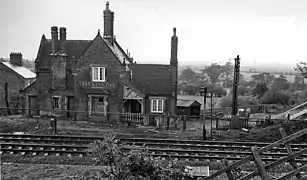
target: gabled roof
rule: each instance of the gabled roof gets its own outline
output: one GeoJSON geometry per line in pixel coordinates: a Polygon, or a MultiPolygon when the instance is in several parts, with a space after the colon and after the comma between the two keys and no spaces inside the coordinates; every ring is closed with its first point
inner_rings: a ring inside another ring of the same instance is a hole
{"type": "Polygon", "coordinates": [[[106,39],[105,41],[108,46],[116,56],[121,63],[123,63],[125,59],[125,63],[129,64],[133,63],[126,53],[123,50],[116,40],[114,38],[114,42],[113,47],[106,39]]]}
{"type": "MultiPolygon", "coordinates": [[[[68,56],[68,62],[72,59],[79,59],[79,58],[86,50],[90,45],[92,41],[93,40],[66,40],[65,49],[68,56]]],[[[52,39],[46,39],[44,35],[43,34],[40,47],[38,52],[37,59],[36,61],[40,61],[40,59],[48,60],[45,62],[47,62],[53,58],[49,55],[52,53],[52,39]]],[[[115,54],[118,60],[122,63],[123,63],[124,58],[126,63],[132,63],[131,60],[116,41],[114,41],[114,46],[111,45],[108,41],[104,39],[104,40],[113,53],[115,54]]]]}
{"type": "Polygon", "coordinates": [[[177,106],[182,107],[198,106],[201,106],[201,103],[197,102],[199,101],[193,100],[189,100],[177,99],[177,106]]]}
{"type": "Polygon", "coordinates": [[[171,74],[171,70],[169,65],[149,64],[129,64],[128,66],[132,72],[132,80],[131,82],[134,86],[145,94],[160,95],[168,95],[172,94],[172,85],[171,74]]]}
{"type": "MultiPolygon", "coordinates": [[[[83,53],[89,45],[91,42],[91,40],[66,40],[66,42],[65,49],[68,56],[68,61],[72,59],[78,59],[83,53]]],[[[53,58],[49,55],[52,53],[52,40],[47,38],[40,48],[38,53],[39,53],[37,57],[39,58],[37,60],[38,62],[43,59],[44,61],[47,60],[46,62],[48,62],[53,58]]]]}
{"type": "Polygon", "coordinates": [[[36,74],[27,68],[22,66],[15,66],[10,63],[11,62],[1,62],[2,64],[6,66],[13,71],[22,77],[26,79],[29,79],[36,78],[36,74]]]}

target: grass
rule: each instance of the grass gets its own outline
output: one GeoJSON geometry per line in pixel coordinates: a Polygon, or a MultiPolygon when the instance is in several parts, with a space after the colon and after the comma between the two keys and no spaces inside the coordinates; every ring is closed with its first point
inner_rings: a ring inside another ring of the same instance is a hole
{"type": "MultiPolygon", "coordinates": [[[[76,179],[82,175],[89,174],[93,174],[101,172],[103,166],[98,166],[95,161],[89,158],[85,158],[51,157],[46,156],[40,157],[24,156],[20,157],[15,155],[11,156],[2,155],[1,174],[2,179],[6,180],[11,179],[17,180],[22,179],[32,180],[33,179],[54,179],[58,180],[71,179],[76,179]],[[10,163],[5,163],[8,159],[10,163]]],[[[212,174],[224,166],[219,162],[206,162],[198,161],[200,162],[190,161],[181,161],[180,163],[186,166],[209,166],[210,170],[210,174],[212,174]]],[[[283,173],[288,172],[292,169],[290,165],[283,165],[272,169],[271,174],[275,176],[278,175],[280,176],[283,173]]],[[[239,174],[246,174],[257,169],[254,164],[246,164],[238,169],[239,174]]],[[[215,179],[219,180],[227,179],[225,174],[215,179]]]]}

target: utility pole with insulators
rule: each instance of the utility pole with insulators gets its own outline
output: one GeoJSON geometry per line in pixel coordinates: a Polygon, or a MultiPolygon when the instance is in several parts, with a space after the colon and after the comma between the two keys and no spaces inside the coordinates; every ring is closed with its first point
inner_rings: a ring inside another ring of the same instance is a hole
{"type": "Polygon", "coordinates": [[[234,73],[233,90],[233,98],[232,111],[232,115],[236,115],[238,111],[238,102],[237,89],[239,84],[240,78],[240,58],[238,54],[236,58],[235,57],[234,73]]]}
{"type": "Polygon", "coordinates": [[[206,140],[206,122],[205,118],[206,120],[205,114],[206,116],[206,105],[207,91],[207,87],[203,87],[201,88],[204,98],[203,102],[204,104],[203,119],[203,129],[202,127],[203,131],[203,140],[206,140]]]}

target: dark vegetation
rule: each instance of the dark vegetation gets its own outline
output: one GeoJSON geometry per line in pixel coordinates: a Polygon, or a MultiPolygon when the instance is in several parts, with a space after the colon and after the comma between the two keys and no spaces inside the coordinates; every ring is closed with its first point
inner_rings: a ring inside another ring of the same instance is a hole
{"type": "MultiPolygon", "coordinates": [[[[240,79],[240,83],[238,87],[239,105],[244,106],[265,104],[276,105],[283,108],[280,111],[307,101],[307,92],[304,81],[307,77],[307,63],[301,62],[297,64],[295,69],[297,73],[293,82],[289,82],[286,76],[281,74],[277,78],[275,75],[268,73],[261,73],[252,75],[252,79],[248,81],[241,73],[240,79]]],[[[193,95],[201,95],[201,87],[207,86],[210,93],[212,91],[215,97],[222,97],[220,104],[221,107],[229,107],[233,104],[231,98],[232,94],[233,72],[234,66],[230,61],[222,65],[215,63],[196,71],[188,67],[180,72],[178,89],[180,94],[193,95]]]]}

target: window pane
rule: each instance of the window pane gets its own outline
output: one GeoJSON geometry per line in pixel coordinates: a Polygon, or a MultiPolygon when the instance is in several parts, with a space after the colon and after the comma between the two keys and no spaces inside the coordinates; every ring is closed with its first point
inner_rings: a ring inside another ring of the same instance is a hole
{"type": "Polygon", "coordinates": [[[104,80],[104,68],[102,67],[98,69],[100,70],[99,74],[99,80],[102,80],[100,81],[104,80]]]}
{"type": "Polygon", "coordinates": [[[153,112],[157,111],[157,100],[152,100],[152,110],[153,112]]]}
{"type": "Polygon", "coordinates": [[[158,100],[158,111],[160,112],[164,111],[162,109],[163,103],[162,105],[163,101],[164,100],[158,100]]]}
{"type": "Polygon", "coordinates": [[[98,69],[99,68],[95,67],[93,69],[93,80],[98,80],[98,69]]]}

